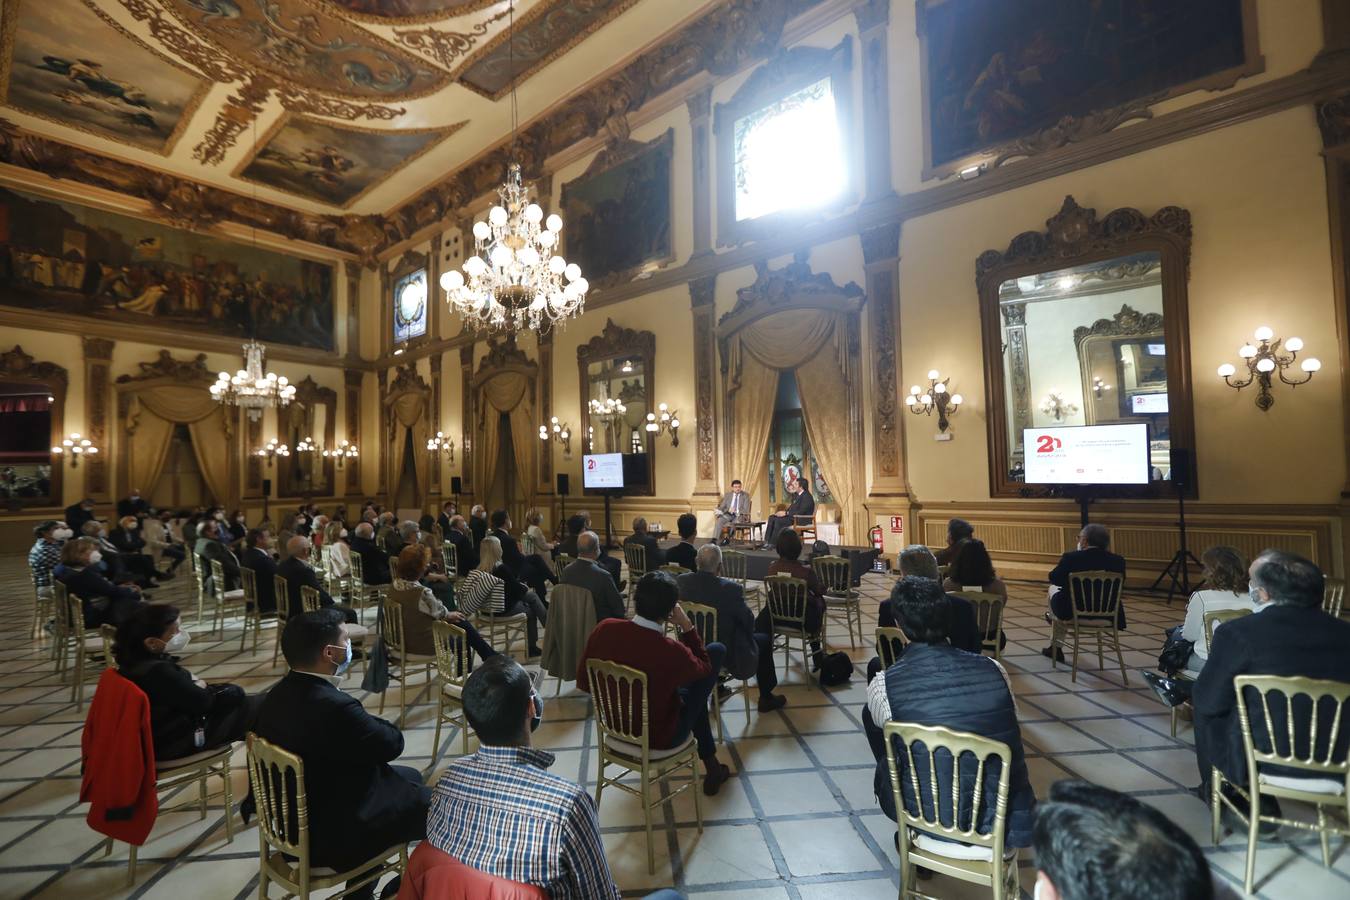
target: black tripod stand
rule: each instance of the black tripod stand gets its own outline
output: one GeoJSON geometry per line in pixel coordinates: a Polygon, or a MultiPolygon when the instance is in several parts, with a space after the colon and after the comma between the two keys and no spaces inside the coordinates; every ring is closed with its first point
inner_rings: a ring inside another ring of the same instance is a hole
{"type": "MultiPolygon", "coordinates": [[[[1174,593],[1180,590],[1187,598],[1192,592],[1193,588],[1189,580],[1188,568],[1190,563],[1194,563],[1203,572],[1203,565],[1187,548],[1186,524],[1184,506],[1184,485],[1174,480],[1178,500],[1179,516],[1178,524],[1179,530],[1179,548],[1166,568],[1150,587],[1150,591],[1157,590],[1164,579],[1170,579],[1166,602],[1171,603],[1174,593]]],[[[1203,584],[1203,580],[1194,586],[1196,590],[1203,584]]]]}

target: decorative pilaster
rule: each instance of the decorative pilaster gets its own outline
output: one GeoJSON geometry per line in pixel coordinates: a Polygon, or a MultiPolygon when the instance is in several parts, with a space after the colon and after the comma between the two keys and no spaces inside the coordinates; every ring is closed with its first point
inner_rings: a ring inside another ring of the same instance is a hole
{"type": "Polygon", "coordinates": [[[871,383],[873,387],[873,460],[869,496],[874,497],[908,497],[910,492],[905,469],[904,434],[898,411],[901,360],[898,323],[899,313],[898,282],[900,223],[890,223],[860,234],[865,264],[868,301],[871,383]]]}
{"type": "MultiPolygon", "coordinates": [[[[115,342],[111,339],[84,337],[83,342],[85,365],[85,432],[96,447],[104,452],[85,458],[85,493],[97,501],[106,502],[111,498],[107,464],[109,443],[108,414],[111,357],[115,342]]],[[[144,486],[145,491],[151,490],[154,486],[144,486]]]]}
{"type": "Polygon", "coordinates": [[[714,301],[716,273],[689,282],[692,312],[694,363],[696,446],[697,451],[695,496],[720,496],[721,489],[717,479],[715,427],[715,314],[714,301]]]}
{"type": "Polygon", "coordinates": [[[343,266],[346,279],[346,344],[348,357],[355,359],[361,358],[361,352],[360,279],[362,268],[358,262],[346,261],[343,266]]]}
{"type": "MultiPolygon", "coordinates": [[[[357,447],[359,453],[363,453],[364,449],[361,439],[361,396],[364,374],[361,370],[344,370],[345,410],[345,440],[357,447]]],[[[360,455],[355,459],[345,463],[345,492],[347,496],[355,496],[361,494],[360,463],[360,455]]]]}
{"type": "Polygon", "coordinates": [[[380,327],[381,341],[377,357],[387,354],[393,350],[393,330],[392,315],[388,314],[392,309],[392,278],[388,263],[382,263],[379,268],[379,301],[376,306],[380,313],[380,327]]]}
{"type": "Polygon", "coordinates": [[[1001,306],[1005,336],[1004,351],[1008,361],[1008,387],[1012,402],[1012,453],[1019,453],[1022,449],[1022,436],[1025,429],[1033,426],[1029,366],[1029,352],[1026,333],[1026,303],[1009,303],[1001,306]]]}
{"type": "Polygon", "coordinates": [[[887,33],[891,0],[861,0],[854,10],[859,31],[862,61],[862,113],[864,156],[864,203],[874,203],[893,195],[891,172],[890,122],[887,33]]]}
{"type": "MultiPolygon", "coordinates": [[[[552,373],[553,331],[539,333],[537,349],[539,368],[538,384],[539,420],[541,424],[549,422],[552,415],[552,373]]],[[[552,441],[547,442],[539,441],[539,483],[538,491],[541,495],[550,496],[554,494],[554,453],[552,441]]]]}
{"type": "Polygon", "coordinates": [[[244,497],[250,499],[261,499],[263,495],[263,459],[257,455],[255,451],[263,446],[262,430],[263,426],[263,417],[253,420],[244,414],[242,418],[242,432],[244,436],[244,497]]]}
{"type": "Polygon", "coordinates": [[[710,165],[711,86],[689,96],[686,102],[690,117],[693,175],[693,250],[691,259],[712,254],[712,189],[710,165]]]}
{"type": "MultiPolygon", "coordinates": [[[[427,269],[427,294],[430,305],[428,327],[428,339],[439,340],[443,335],[442,318],[447,312],[446,303],[440,301],[441,293],[439,282],[444,263],[442,252],[444,234],[438,231],[432,238],[430,244],[430,252],[427,269]]],[[[437,378],[436,391],[439,400],[439,383],[437,378]]],[[[435,416],[439,417],[439,402],[435,416]]],[[[439,419],[434,423],[439,427],[439,419]]]]}
{"type": "Polygon", "coordinates": [[[387,471],[387,459],[390,449],[388,445],[387,412],[385,401],[388,391],[388,370],[382,368],[377,373],[378,387],[379,426],[375,443],[378,456],[376,460],[378,467],[379,477],[377,493],[387,499],[388,484],[387,471]]]}
{"type": "Polygon", "coordinates": [[[462,417],[460,467],[463,493],[473,495],[473,457],[472,438],[475,415],[471,385],[473,376],[474,343],[460,347],[461,378],[462,394],[461,413],[462,417]]]}
{"type": "MultiPolygon", "coordinates": [[[[430,431],[432,435],[441,430],[442,366],[443,362],[442,353],[436,352],[430,358],[432,393],[431,426],[430,431]]],[[[441,453],[437,451],[431,469],[431,494],[438,497],[441,492],[443,459],[441,453]]],[[[433,242],[432,269],[434,271],[440,243],[438,238],[433,242]]],[[[418,452],[425,452],[423,447],[413,448],[418,452]]]]}

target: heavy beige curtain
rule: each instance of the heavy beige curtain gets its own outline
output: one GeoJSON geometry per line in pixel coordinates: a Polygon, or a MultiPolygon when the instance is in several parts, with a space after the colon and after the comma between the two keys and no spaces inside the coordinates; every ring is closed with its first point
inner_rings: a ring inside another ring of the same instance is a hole
{"type": "Polygon", "coordinates": [[[126,425],[125,437],[130,487],[140,488],[146,496],[152,495],[162,472],[172,440],[174,423],[152,413],[133,396],[126,425]]]}
{"type": "Polygon", "coordinates": [[[779,371],[795,371],[810,445],[828,479],[829,487],[841,509],[849,540],[859,541],[863,528],[854,475],[855,461],[862,448],[855,445],[849,410],[856,387],[848,352],[847,315],[823,309],[797,309],[768,314],[735,333],[729,345],[729,385],[733,406],[732,465],[754,495],[763,479],[763,460],[771,428],[779,371]]]}
{"type": "Polygon", "coordinates": [[[397,483],[401,475],[410,428],[413,448],[414,468],[419,496],[424,496],[430,489],[430,465],[429,454],[418,451],[424,449],[429,435],[429,425],[426,414],[426,397],[422,392],[410,391],[402,394],[390,404],[394,430],[391,461],[391,472],[390,483],[397,493],[397,483]]]}
{"type": "Polygon", "coordinates": [[[188,424],[195,456],[207,486],[218,504],[233,505],[238,499],[232,495],[229,472],[230,443],[225,432],[222,414],[200,418],[188,424]]]}
{"type": "Polygon", "coordinates": [[[532,491],[534,483],[533,476],[534,446],[539,440],[529,389],[531,381],[525,374],[516,372],[500,372],[481,385],[483,401],[478,425],[479,439],[478,451],[479,463],[478,484],[482,493],[490,490],[499,463],[500,441],[497,425],[501,412],[509,415],[518,478],[527,493],[532,491]]]}
{"type": "Polygon", "coordinates": [[[171,384],[144,388],[136,391],[128,417],[127,428],[130,476],[135,486],[149,492],[154,486],[143,482],[158,480],[170,444],[174,424],[188,424],[195,455],[208,489],[219,504],[234,503],[230,461],[234,436],[226,412],[202,385],[171,384]]]}

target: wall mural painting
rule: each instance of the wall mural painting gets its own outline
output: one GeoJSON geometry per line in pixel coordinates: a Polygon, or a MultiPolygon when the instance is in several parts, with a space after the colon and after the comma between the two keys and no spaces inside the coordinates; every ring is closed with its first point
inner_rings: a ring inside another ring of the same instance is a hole
{"type": "Polygon", "coordinates": [[[430,94],[448,84],[448,75],[338,16],[319,14],[314,6],[304,0],[165,0],[164,4],[192,29],[244,63],[272,75],[324,93],[369,100],[405,99],[430,94]]]}
{"type": "Polygon", "coordinates": [[[149,50],[103,21],[80,0],[4,0],[0,8],[2,55],[0,59],[0,95],[7,106],[59,123],[159,154],[168,154],[209,85],[197,76],[149,50]]]}
{"type": "Polygon", "coordinates": [[[86,207],[0,189],[0,304],[31,310],[50,311],[130,325],[150,325],[316,348],[334,350],[332,266],[86,207]]]}
{"type": "Polygon", "coordinates": [[[609,166],[602,155],[583,176],[562,186],[561,203],[566,221],[566,258],[577,263],[590,282],[600,284],[605,277],[633,274],[644,265],[667,261],[673,257],[672,233],[671,170],[674,131],[646,145],[629,143],[630,151],[617,163],[609,166]]]}
{"type": "Polygon", "coordinates": [[[633,5],[637,0],[541,0],[515,22],[514,27],[486,44],[456,73],[460,82],[475,92],[497,99],[509,90],[514,76],[517,83],[523,81],[633,5]]]}
{"type": "Polygon", "coordinates": [[[1262,67],[1255,49],[1255,21],[1244,21],[1245,0],[1117,0],[1091,3],[1078,0],[1022,0],[994,3],[983,0],[919,0],[919,30],[926,60],[925,85],[930,167],[937,167],[1048,128],[1065,116],[1080,117],[1152,97],[1152,102],[1185,89],[1226,86],[1262,67]]]}
{"type": "Polygon", "coordinates": [[[310,199],[340,207],[349,206],[366,192],[463,126],[464,121],[444,129],[408,131],[379,131],[337,126],[308,118],[291,117],[282,120],[269,136],[264,138],[257,153],[236,171],[237,177],[310,199]]]}

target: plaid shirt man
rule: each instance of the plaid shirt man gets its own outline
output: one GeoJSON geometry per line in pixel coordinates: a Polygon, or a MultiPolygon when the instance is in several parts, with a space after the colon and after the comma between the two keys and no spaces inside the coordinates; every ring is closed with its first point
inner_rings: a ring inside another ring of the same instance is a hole
{"type": "Polygon", "coordinates": [[[435,788],[427,822],[427,839],[433,846],[469,866],[494,876],[543,887],[554,900],[618,900],[619,896],[604,854],[593,800],[578,784],[546,771],[556,758],[549,752],[522,747],[482,746],[477,752],[453,761],[435,788]]]}
{"type": "Polygon", "coordinates": [[[28,562],[37,587],[49,590],[52,586],[52,572],[54,568],[60,561],[62,548],[61,544],[48,541],[39,537],[28,554],[28,562]]]}

